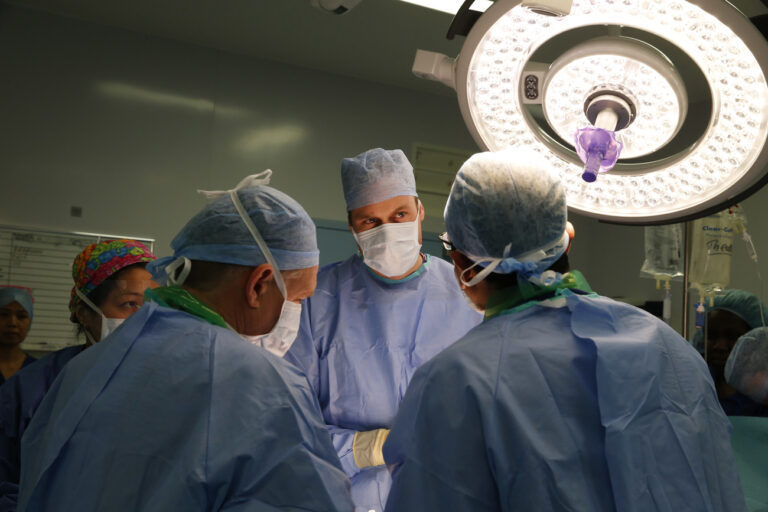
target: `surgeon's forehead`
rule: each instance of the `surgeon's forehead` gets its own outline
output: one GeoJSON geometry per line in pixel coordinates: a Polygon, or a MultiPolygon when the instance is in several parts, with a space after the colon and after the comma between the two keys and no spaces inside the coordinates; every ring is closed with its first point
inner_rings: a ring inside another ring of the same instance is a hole
{"type": "Polygon", "coordinates": [[[22,311],[22,310],[26,312],[26,308],[16,301],[12,301],[2,306],[0,306],[0,310],[7,311],[5,312],[18,311],[22,311]]]}
{"type": "Polygon", "coordinates": [[[416,209],[418,199],[414,196],[407,196],[397,196],[386,200],[361,207],[355,209],[350,212],[353,219],[358,219],[362,218],[386,216],[401,210],[412,209],[416,209]]]}
{"type": "Polygon", "coordinates": [[[739,315],[731,311],[723,309],[712,309],[708,314],[708,322],[710,328],[717,327],[736,327],[749,330],[749,324],[739,315]]]}

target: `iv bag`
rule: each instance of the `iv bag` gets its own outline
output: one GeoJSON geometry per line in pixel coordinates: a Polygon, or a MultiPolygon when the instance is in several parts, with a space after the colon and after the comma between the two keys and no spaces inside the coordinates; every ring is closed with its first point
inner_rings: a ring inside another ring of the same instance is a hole
{"type": "Polygon", "coordinates": [[[711,295],[724,289],[730,284],[730,273],[735,231],[739,221],[736,215],[725,211],[693,221],[692,226],[690,264],[689,282],[704,295],[711,295]]]}
{"type": "Polygon", "coordinates": [[[644,228],[645,248],[645,260],[640,271],[658,279],[670,279],[682,276],[684,263],[683,258],[683,224],[678,224],[659,226],[649,226],[644,228]]]}

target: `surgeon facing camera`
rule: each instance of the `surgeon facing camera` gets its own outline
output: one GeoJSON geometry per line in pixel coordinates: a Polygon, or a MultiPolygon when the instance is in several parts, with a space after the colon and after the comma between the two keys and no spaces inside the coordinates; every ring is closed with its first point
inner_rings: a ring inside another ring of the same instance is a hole
{"type": "Polygon", "coordinates": [[[319,269],[316,293],[305,302],[299,336],[285,358],[305,371],[321,405],[337,453],[352,484],[352,497],[359,510],[379,512],[383,510],[391,480],[383,459],[382,450],[401,399],[416,369],[480,322],[481,316],[465,303],[459,289],[455,287],[452,267],[445,261],[421,252],[422,235],[421,226],[425,213],[417,194],[413,168],[402,151],[375,148],[341,162],[341,176],[350,230],[360,253],[319,269]]]}

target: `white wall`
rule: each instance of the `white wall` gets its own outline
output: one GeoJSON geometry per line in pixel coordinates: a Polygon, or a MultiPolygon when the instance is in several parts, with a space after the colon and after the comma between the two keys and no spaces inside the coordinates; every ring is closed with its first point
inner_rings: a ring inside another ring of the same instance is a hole
{"type": "MultiPolygon", "coordinates": [[[[374,146],[403,148],[408,154],[414,141],[463,149],[476,148],[465,129],[455,98],[415,92],[192,46],[118,29],[104,27],[3,5],[0,14],[0,223],[49,229],[113,233],[157,238],[157,254],[166,255],[171,237],[205,202],[195,192],[195,188],[228,189],[247,174],[269,167],[275,171],[273,184],[298,199],[315,219],[346,221],[338,169],[340,160],[374,146]],[[81,219],[68,216],[72,204],[84,208],[81,219]]],[[[606,225],[584,217],[572,216],[578,230],[571,262],[585,273],[595,290],[605,295],[660,299],[652,281],[638,277],[643,258],[643,228],[606,225]]],[[[765,190],[744,203],[762,261],[763,274],[768,274],[767,199],[765,190]]],[[[736,248],[733,285],[757,292],[762,291],[740,245],[736,248]]],[[[680,306],[675,303],[676,324],[679,328],[680,306]]],[[[674,298],[681,302],[681,286],[677,285],[674,298]]],[[[440,225],[432,222],[425,229],[438,230],[440,225]]]]}

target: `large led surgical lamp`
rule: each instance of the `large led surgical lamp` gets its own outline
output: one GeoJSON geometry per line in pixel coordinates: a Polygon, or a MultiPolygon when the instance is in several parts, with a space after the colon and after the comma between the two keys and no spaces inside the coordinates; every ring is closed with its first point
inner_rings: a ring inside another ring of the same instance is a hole
{"type": "Polygon", "coordinates": [[[498,0],[483,15],[469,10],[472,0],[465,1],[448,33],[468,36],[457,59],[419,49],[413,67],[414,74],[447,84],[456,90],[462,115],[474,139],[482,149],[495,150],[524,145],[544,154],[562,177],[571,210],[607,221],[630,224],[657,224],[691,219],[728,206],[754,192],[768,180],[768,85],[768,42],[747,17],[723,0],[498,0]]]}

